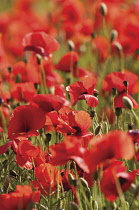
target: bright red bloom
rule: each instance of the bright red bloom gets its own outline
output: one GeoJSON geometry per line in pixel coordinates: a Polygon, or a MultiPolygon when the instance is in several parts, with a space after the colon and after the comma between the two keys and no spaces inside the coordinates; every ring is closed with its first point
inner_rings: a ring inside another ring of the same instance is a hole
{"type": "Polygon", "coordinates": [[[111,159],[121,159],[119,158],[127,159],[131,159],[133,158],[135,153],[134,148],[134,146],[132,138],[126,133],[120,130],[116,130],[118,131],[113,131],[103,135],[102,136],[94,137],[90,143],[90,144],[92,147],[92,148],[86,151],[86,155],[84,156],[84,160],[86,163],[90,171],[91,172],[95,171],[97,166],[106,162],[106,160],[111,159]],[[100,152],[100,148],[103,148],[103,152],[100,152]]]}
{"type": "Polygon", "coordinates": [[[66,87],[66,89],[70,95],[70,98],[72,102],[73,107],[78,101],[78,100],[82,100],[85,99],[88,105],[88,106],[92,107],[96,107],[98,105],[98,101],[97,97],[93,96],[93,94],[97,92],[94,88],[96,84],[96,78],[93,76],[86,76],[83,81],[78,81],[69,86],[66,87]]]}
{"type": "Polygon", "coordinates": [[[41,164],[46,162],[45,155],[44,151],[39,147],[33,145],[30,141],[26,140],[23,140],[18,143],[18,148],[16,154],[17,152],[16,157],[16,161],[18,165],[27,169],[31,169],[35,167],[33,166],[39,166],[41,164]]]}
{"type": "Polygon", "coordinates": [[[122,165],[117,165],[112,164],[114,165],[108,167],[108,168],[104,170],[102,179],[101,180],[100,184],[101,190],[104,194],[107,200],[111,201],[111,202],[115,200],[119,195],[118,190],[116,183],[117,182],[119,182],[122,190],[123,192],[127,191],[133,182],[136,176],[136,170],[133,171],[129,173],[126,172],[126,167],[122,165]]]}
{"type": "Polygon", "coordinates": [[[69,134],[73,134],[78,136],[82,136],[82,137],[87,135],[91,135],[92,136],[90,132],[88,132],[89,127],[90,129],[91,123],[92,121],[90,116],[87,112],[83,111],[68,111],[70,112],[66,112],[59,115],[58,120],[58,124],[56,128],[57,131],[60,132],[69,134]]]}
{"type": "Polygon", "coordinates": [[[88,169],[84,161],[85,148],[82,147],[81,144],[82,139],[80,137],[80,139],[74,136],[67,136],[65,140],[64,141],[60,143],[55,145],[51,145],[50,148],[49,147],[52,156],[51,163],[54,165],[63,165],[67,163],[70,159],[75,160],[75,161],[79,166],[83,166],[80,168],[84,168],[84,170],[88,170],[88,169]]]}
{"type": "Polygon", "coordinates": [[[27,102],[31,101],[31,100],[36,93],[36,90],[33,83],[29,82],[24,82],[26,83],[17,83],[13,84],[11,91],[12,98],[16,100],[21,101],[27,102]]]}
{"type": "Polygon", "coordinates": [[[6,210],[17,210],[19,209],[24,210],[28,210],[31,204],[37,202],[39,202],[40,198],[40,191],[33,191],[31,187],[26,185],[22,186],[21,185],[17,185],[16,187],[16,191],[8,194],[1,194],[0,197],[0,203],[1,209],[6,210]]]}
{"type": "Polygon", "coordinates": [[[12,138],[12,135],[16,134],[19,135],[23,135],[27,137],[30,136],[38,135],[38,131],[37,133],[36,131],[44,126],[45,122],[46,119],[43,111],[41,111],[41,109],[32,105],[23,105],[18,107],[13,111],[13,113],[11,119],[9,123],[8,132],[8,138],[12,138]]]}
{"type": "Polygon", "coordinates": [[[47,58],[48,57],[52,54],[51,53],[59,49],[60,45],[59,44],[53,37],[49,35],[44,32],[35,32],[27,34],[26,35],[24,38],[23,41],[24,50],[32,51],[36,53],[41,55],[42,56],[47,58]]]}
{"type": "Polygon", "coordinates": [[[77,52],[73,51],[66,53],[61,59],[54,67],[58,70],[66,72],[72,72],[77,71],[77,63],[79,59],[79,56],[77,52]]]}
{"type": "Polygon", "coordinates": [[[115,72],[108,74],[105,78],[103,82],[103,91],[107,91],[112,92],[112,89],[115,88],[118,92],[118,96],[116,96],[114,100],[114,104],[115,108],[119,107],[124,108],[124,105],[122,100],[123,96],[125,96],[129,97],[133,104],[134,108],[138,108],[138,105],[136,101],[132,98],[131,94],[137,93],[138,91],[138,85],[139,87],[138,80],[138,76],[135,74],[126,70],[127,71],[121,72],[115,72]]]}
{"type": "Polygon", "coordinates": [[[57,112],[61,107],[62,109],[63,104],[62,99],[61,101],[60,97],[57,96],[52,94],[38,94],[36,95],[32,98],[32,99],[31,103],[33,104],[34,103],[38,105],[40,109],[46,113],[48,113],[48,112],[56,110],[57,112]]]}
{"type": "Polygon", "coordinates": [[[35,188],[39,188],[42,194],[46,195],[46,196],[55,194],[57,189],[57,185],[62,182],[62,178],[60,174],[60,173],[56,167],[48,163],[44,163],[46,164],[41,164],[40,166],[36,167],[34,171],[37,181],[33,181],[32,183],[35,188]]]}

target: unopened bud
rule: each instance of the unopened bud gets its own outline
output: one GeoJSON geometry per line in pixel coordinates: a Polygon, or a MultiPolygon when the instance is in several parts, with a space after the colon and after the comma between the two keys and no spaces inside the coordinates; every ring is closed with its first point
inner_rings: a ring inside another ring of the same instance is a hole
{"type": "Polygon", "coordinates": [[[68,180],[70,185],[73,186],[77,186],[77,181],[71,173],[69,173],[68,176],[68,180]]]}
{"type": "Polygon", "coordinates": [[[117,93],[117,89],[116,88],[112,88],[112,94],[114,97],[117,93]]]}
{"type": "Polygon", "coordinates": [[[80,179],[79,177],[79,180],[82,185],[83,186],[87,188],[88,188],[88,183],[85,179],[81,177],[80,179]]]}
{"type": "Polygon", "coordinates": [[[128,87],[129,84],[128,81],[124,81],[123,83],[125,87],[128,87]]]}
{"type": "Polygon", "coordinates": [[[122,46],[118,41],[117,43],[115,40],[114,45],[118,52],[121,52],[123,50],[122,46]]]}
{"type": "Polygon", "coordinates": [[[102,16],[106,16],[107,14],[107,10],[108,12],[107,7],[105,3],[101,3],[99,9],[100,12],[102,16]]]}
{"type": "Polygon", "coordinates": [[[131,99],[126,96],[125,95],[122,99],[123,103],[125,108],[132,110],[133,108],[133,104],[131,100],[129,100],[131,99]]]}
{"type": "Polygon", "coordinates": [[[115,107],[115,113],[118,118],[122,113],[122,108],[121,107],[117,107],[116,109],[115,107]]]}
{"type": "Polygon", "coordinates": [[[75,46],[72,40],[68,40],[68,46],[70,51],[74,50],[75,48],[75,46]]]}
{"type": "Polygon", "coordinates": [[[95,135],[98,135],[101,129],[101,127],[102,126],[98,125],[95,130],[95,135]]]}
{"type": "Polygon", "coordinates": [[[113,42],[118,36],[118,34],[117,29],[116,31],[115,29],[111,31],[110,38],[110,42],[113,42]]]}

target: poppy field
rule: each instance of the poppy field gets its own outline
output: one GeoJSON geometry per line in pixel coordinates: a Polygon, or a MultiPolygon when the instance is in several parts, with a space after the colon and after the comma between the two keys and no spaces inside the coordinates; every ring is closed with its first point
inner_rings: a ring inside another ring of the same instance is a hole
{"type": "Polygon", "coordinates": [[[0,210],[130,210],[139,209],[139,0],[33,0],[1,0],[0,13],[0,210]]]}

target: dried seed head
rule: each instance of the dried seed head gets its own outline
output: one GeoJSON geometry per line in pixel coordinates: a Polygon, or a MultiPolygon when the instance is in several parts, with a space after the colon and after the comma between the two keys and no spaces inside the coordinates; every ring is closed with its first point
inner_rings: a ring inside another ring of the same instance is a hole
{"type": "Polygon", "coordinates": [[[102,16],[106,16],[107,15],[107,11],[108,11],[107,7],[105,3],[101,3],[99,9],[100,12],[102,16]]]}
{"type": "Polygon", "coordinates": [[[124,107],[131,110],[133,109],[133,104],[131,100],[129,100],[131,99],[126,96],[125,95],[122,99],[123,101],[124,107]]]}
{"type": "Polygon", "coordinates": [[[113,42],[118,36],[118,34],[117,29],[116,31],[115,29],[111,31],[110,36],[110,42],[113,42]]]}

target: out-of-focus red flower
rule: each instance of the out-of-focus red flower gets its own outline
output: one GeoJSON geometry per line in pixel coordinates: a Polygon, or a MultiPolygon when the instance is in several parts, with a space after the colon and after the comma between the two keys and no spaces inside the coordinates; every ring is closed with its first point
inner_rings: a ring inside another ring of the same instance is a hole
{"type": "Polygon", "coordinates": [[[122,100],[123,96],[125,96],[129,97],[133,104],[134,108],[138,108],[138,105],[136,101],[132,98],[131,94],[137,93],[138,91],[139,84],[138,83],[138,76],[135,74],[131,72],[126,70],[127,71],[121,72],[114,72],[109,74],[104,78],[103,83],[103,91],[113,92],[112,91],[113,87],[114,88],[118,91],[118,95],[116,96],[114,100],[114,104],[115,108],[119,107],[124,108],[124,105],[122,100]]]}
{"type": "Polygon", "coordinates": [[[102,136],[94,137],[90,143],[90,144],[92,147],[92,148],[86,151],[86,155],[84,156],[84,160],[86,163],[90,171],[91,172],[95,171],[97,166],[106,162],[106,160],[111,159],[121,159],[119,158],[127,159],[131,159],[133,158],[135,153],[134,148],[134,146],[132,138],[126,133],[122,131],[118,130],[117,131],[113,131],[103,135],[102,136]],[[103,148],[103,152],[100,153],[100,148],[103,148]]]}
{"type": "Polygon", "coordinates": [[[97,53],[99,61],[101,62],[105,61],[108,56],[109,56],[108,51],[108,47],[109,43],[107,39],[103,37],[95,37],[92,42],[93,53],[97,54],[95,53],[97,53]]]}
{"type": "Polygon", "coordinates": [[[94,89],[94,88],[96,84],[96,78],[93,76],[86,76],[83,81],[78,81],[69,86],[66,87],[66,89],[70,95],[70,98],[72,102],[73,107],[78,101],[78,100],[82,100],[85,99],[88,105],[88,106],[92,107],[96,107],[98,105],[98,101],[97,97],[96,97],[92,95],[98,91],[94,89]]]}
{"type": "Polygon", "coordinates": [[[38,133],[39,132],[35,131],[43,127],[45,123],[46,118],[45,117],[44,112],[39,108],[32,105],[24,105],[17,107],[13,112],[13,113],[9,123],[8,132],[8,137],[9,139],[13,137],[11,136],[15,134],[19,135],[23,135],[27,137],[30,136],[38,135],[38,133]]]}
{"type": "Polygon", "coordinates": [[[45,74],[46,83],[47,87],[51,87],[57,84],[63,83],[63,79],[62,78],[58,72],[54,71],[52,61],[53,60],[49,57],[47,60],[43,60],[42,62],[45,74]]]}
{"type": "Polygon", "coordinates": [[[22,61],[20,61],[16,63],[12,66],[12,72],[15,78],[18,75],[21,81],[21,82],[25,82],[40,83],[40,74],[38,66],[36,62],[36,57],[30,56],[28,59],[27,63],[26,63],[22,61]]]}
{"type": "Polygon", "coordinates": [[[34,203],[39,202],[40,198],[40,192],[39,190],[35,191],[33,191],[31,187],[26,185],[22,186],[21,185],[17,185],[16,188],[15,192],[14,192],[7,194],[1,194],[0,197],[0,203],[1,209],[8,210],[16,210],[20,209],[23,210],[27,210],[33,202],[34,203]]]}
{"type": "Polygon", "coordinates": [[[11,89],[11,92],[12,98],[18,101],[22,101],[27,102],[31,101],[33,97],[36,93],[36,90],[33,83],[29,82],[24,82],[26,83],[14,83],[11,89]]]}
{"type": "Polygon", "coordinates": [[[133,182],[136,176],[136,170],[133,171],[129,173],[126,172],[126,167],[121,165],[122,166],[115,164],[117,165],[112,164],[114,165],[108,167],[108,168],[104,170],[102,179],[101,180],[100,184],[101,190],[104,194],[107,200],[111,201],[111,202],[115,200],[119,195],[118,188],[118,184],[117,186],[116,182],[119,182],[121,189],[123,192],[127,191],[133,182]]]}
{"type": "Polygon", "coordinates": [[[62,179],[61,174],[60,176],[60,171],[54,166],[49,163],[44,163],[46,164],[41,164],[41,165],[35,168],[34,172],[37,180],[32,182],[33,186],[41,191],[41,193],[47,196],[52,195],[54,195],[56,192],[58,184],[61,183],[62,179]]]}
{"type": "Polygon", "coordinates": [[[61,14],[64,22],[72,22],[74,24],[80,22],[82,20],[84,13],[84,7],[81,1],[77,0],[67,0],[69,1],[64,1],[62,8],[62,10],[61,14]]]}
{"type": "Polygon", "coordinates": [[[77,63],[79,59],[79,56],[77,52],[73,51],[66,53],[54,67],[55,67],[55,69],[66,72],[72,72],[77,71],[77,63]]]}
{"type": "Polygon", "coordinates": [[[18,165],[27,169],[31,169],[35,167],[35,166],[39,166],[41,164],[46,162],[45,155],[44,151],[39,147],[33,145],[30,141],[26,140],[23,140],[18,143],[18,148],[16,154],[16,161],[18,165]]]}
{"type": "Polygon", "coordinates": [[[43,57],[47,58],[47,57],[51,56],[51,53],[59,49],[60,45],[53,37],[49,35],[44,32],[31,32],[33,33],[26,34],[23,40],[23,42],[24,50],[31,51],[35,52],[35,53],[39,54],[43,57]]]}
{"type": "Polygon", "coordinates": [[[62,99],[61,101],[60,97],[57,96],[52,94],[39,94],[35,95],[32,99],[31,103],[33,104],[33,103],[38,105],[40,109],[46,113],[48,113],[48,112],[56,110],[57,111],[62,108],[63,104],[62,99]]]}

